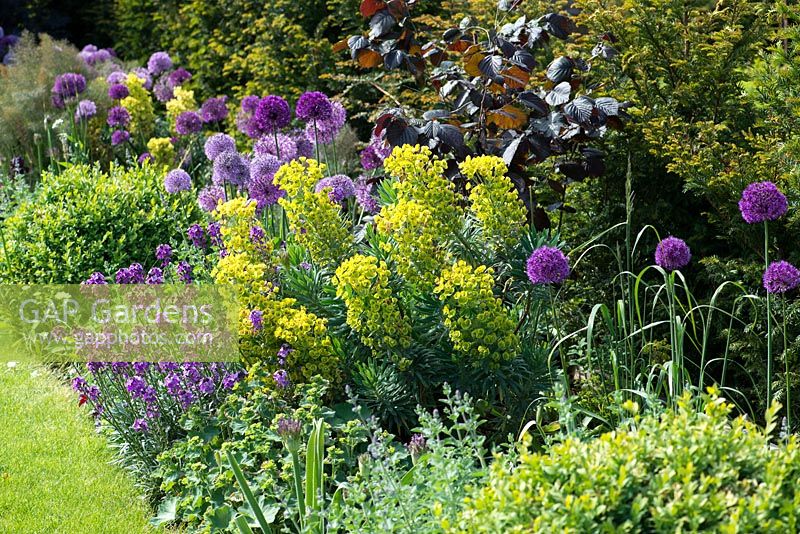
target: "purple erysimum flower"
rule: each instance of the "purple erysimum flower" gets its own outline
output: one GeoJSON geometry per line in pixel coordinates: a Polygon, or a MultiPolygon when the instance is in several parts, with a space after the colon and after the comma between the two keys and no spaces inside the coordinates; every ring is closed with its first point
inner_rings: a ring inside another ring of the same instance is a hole
{"type": "Polygon", "coordinates": [[[99,398],[101,393],[99,387],[95,385],[90,385],[86,390],[86,395],[92,402],[96,402],[99,398]]]}
{"type": "Polygon", "coordinates": [[[239,187],[245,186],[249,180],[249,164],[240,154],[234,151],[228,151],[220,154],[214,159],[212,179],[215,185],[221,186],[226,183],[239,187]]]}
{"type": "Polygon", "coordinates": [[[266,135],[258,139],[254,145],[253,150],[255,154],[260,156],[267,155],[271,155],[276,157],[282,162],[287,162],[295,158],[297,153],[297,146],[291,137],[281,132],[276,135],[266,135]],[[277,139],[277,148],[276,145],[276,137],[277,139]]]}
{"type": "Polygon", "coordinates": [[[126,98],[129,94],[129,90],[127,86],[121,83],[116,83],[109,86],[108,95],[112,100],[120,100],[126,98]]]}
{"type": "Polygon", "coordinates": [[[680,269],[688,265],[692,257],[691,252],[687,244],[681,239],[670,236],[661,241],[656,248],[655,257],[656,264],[666,270],[671,271],[680,269]]]}
{"type": "Polygon", "coordinates": [[[234,372],[230,373],[226,373],[222,380],[222,384],[223,388],[228,389],[232,389],[235,385],[237,383],[241,380],[242,376],[241,372],[234,372]]]}
{"type": "Polygon", "coordinates": [[[249,234],[251,241],[255,244],[260,244],[264,241],[265,233],[261,226],[251,226],[249,234]]]}
{"type": "Polygon", "coordinates": [[[259,332],[263,327],[263,312],[260,310],[251,310],[249,317],[252,327],[254,332],[259,332]]]}
{"type": "Polygon", "coordinates": [[[206,100],[201,106],[200,115],[203,122],[208,123],[220,122],[226,118],[228,114],[228,109],[226,105],[227,97],[223,96],[221,97],[213,97],[206,100]]]}
{"type": "Polygon", "coordinates": [[[204,149],[205,155],[212,163],[217,156],[224,152],[235,152],[236,148],[235,140],[230,136],[224,133],[217,133],[210,136],[205,142],[204,149]]]}
{"type": "Polygon", "coordinates": [[[200,132],[202,129],[203,122],[200,116],[197,112],[189,111],[185,111],[177,117],[175,125],[176,132],[180,135],[188,135],[200,132]]]}
{"type": "Polygon", "coordinates": [[[187,235],[189,239],[194,247],[203,249],[207,247],[207,242],[205,236],[205,232],[202,226],[198,224],[192,224],[187,230],[187,235]]]}
{"type": "Polygon", "coordinates": [[[130,139],[130,133],[124,130],[115,130],[111,135],[111,142],[112,146],[117,146],[126,142],[130,139]]]}
{"type": "Polygon", "coordinates": [[[788,208],[788,203],[786,198],[773,182],[766,181],[762,182],[752,183],[743,191],[739,206],[742,216],[747,223],[752,224],[775,220],[785,214],[788,208]]]}
{"type": "Polygon", "coordinates": [[[127,268],[122,268],[118,270],[115,276],[115,280],[117,284],[142,284],[145,280],[145,274],[142,265],[138,263],[134,263],[127,268]]]}
{"type": "Polygon", "coordinates": [[[173,253],[172,248],[169,244],[161,244],[156,247],[155,254],[156,259],[161,261],[163,265],[167,265],[170,261],[173,253]]]}
{"type": "Polygon", "coordinates": [[[164,378],[163,383],[166,389],[169,394],[174,396],[178,394],[181,390],[181,381],[178,375],[173,372],[171,372],[164,378]]]}
{"type": "Polygon", "coordinates": [[[219,222],[215,221],[208,224],[206,231],[211,239],[212,243],[216,246],[222,246],[222,241],[221,226],[219,222]]]}
{"type": "Polygon", "coordinates": [[[559,284],[565,281],[570,273],[570,268],[568,260],[562,251],[555,247],[543,246],[533,251],[527,261],[526,269],[528,277],[533,284],[559,284]]]}
{"type": "Polygon", "coordinates": [[[300,269],[301,268],[307,271],[311,269],[311,265],[309,262],[305,261],[304,261],[299,264],[300,269]]]}
{"type": "Polygon", "coordinates": [[[145,419],[141,418],[136,418],[131,428],[136,432],[145,433],[147,432],[149,428],[148,423],[145,419]]]}
{"type": "Polygon", "coordinates": [[[768,266],[763,275],[763,285],[769,294],[781,294],[791,291],[800,286],[800,270],[790,263],[785,261],[775,261],[768,266]]]}
{"type": "Polygon", "coordinates": [[[224,200],[225,196],[225,193],[222,187],[216,185],[212,185],[202,189],[198,195],[198,203],[202,210],[209,212],[213,212],[217,207],[220,200],[224,200]]]}
{"type": "Polygon", "coordinates": [[[346,199],[355,195],[355,187],[353,181],[345,175],[336,175],[322,179],[315,185],[315,192],[319,192],[328,189],[328,197],[332,202],[340,204],[346,199]]]}
{"type": "Polygon", "coordinates": [[[166,52],[158,51],[151,55],[147,63],[147,71],[152,76],[156,76],[170,69],[173,64],[171,58],[166,52]]]}
{"type": "Polygon", "coordinates": [[[164,274],[161,268],[157,267],[154,267],[149,270],[145,283],[149,285],[159,285],[164,283],[164,274]]]}
{"type": "Polygon", "coordinates": [[[107,125],[114,127],[124,127],[128,125],[130,121],[130,115],[127,109],[121,106],[116,106],[109,109],[107,117],[107,125]]]}
{"type": "Polygon", "coordinates": [[[132,397],[137,398],[141,396],[147,386],[146,381],[140,376],[133,376],[126,381],[126,390],[130,393],[132,397]]]}
{"type": "Polygon", "coordinates": [[[292,347],[285,343],[281,345],[281,346],[277,352],[277,362],[280,367],[285,367],[287,358],[294,350],[292,347]]]}
{"type": "Polygon", "coordinates": [[[90,361],[92,362],[87,362],[86,366],[89,371],[93,374],[95,374],[108,366],[105,362],[98,362],[90,361]]]}
{"type": "Polygon", "coordinates": [[[178,265],[176,269],[177,273],[179,276],[180,280],[187,284],[192,283],[193,279],[193,267],[189,263],[185,261],[181,261],[178,265]]]}
{"type": "Polygon", "coordinates": [[[305,131],[306,137],[313,142],[317,140],[322,143],[332,143],[343,127],[346,121],[346,111],[342,104],[336,101],[332,101],[332,110],[328,119],[316,123],[316,137],[315,139],[314,123],[307,123],[305,131]]]}
{"type": "Polygon", "coordinates": [[[82,120],[87,120],[97,114],[97,108],[96,104],[92,100],[85,99],[78,102],[75,113],[75,121],[78,122],[82,120]]]}
{"type": "Polygon", "coordinates": [[[333,107],[329,98],[323,93],[316,91],[310,91],[301,95],[296,105],[295,115],[304,122],[314,122],[318,123],[329,120],[333,111],[333,107]]]}
{"type": "Polygon", "coordinates": [[[150,362],[135,362],[132,364],[134,372],[138,375],[143,375],[149,370],[151,366],[150,362]]]}
{"type": "Polygon", "coordinates": [[[167,192],[173,194],[183,191],[187,191],[191,189],[191,178],[187,172],[181,169],[174,169],[167,174],[164,180],[164,185],[167,192]]]}
{"type": "Polygon", "coordinates": [[[104,274],[100,272],[93,272],[87,280],[82,283],[88,285],[105,285],[109,282],[107,282],[104,274]]]}
{"type": "Polygon", "coordinates": [[[77,96],[79,94],[84,92],[86,88],[86,80],[83,75],[76,73],[65,73],[60,75],[56,76],[52,90],[53,94],[58,96],[63,100],[77,96]]]}
{"type": "Polygon", "coordinates": [[[198,385],[198,390],[202,393],[207,395],[213,393],[216,388],[214,381],[209,377],[204,377],[198,385]]]}
{"type": "Polygon", "coordinates": [[[288,373],[285,370],[281,369],[276,371],[273,375],[273,379],[278,387],[282,389],[289,387],[290,381],[288,373]]]}
{"type": "Polygon", "coordinates": [[[75,391],[83,391],[85,388],[87,384],[85,379],[84,378],[80,376],[76,376],[72,381],[72,389],[75,391]]]}
{"type": "Polygon", "coordinates": [[[261,99],[253,112],[253,118],[254,124],[261,132],[271,134],[287,126],[291,119],[291,113],[290,108],[286,100],[279,96],[271,95],[261,99]]]}
{"type": "Polygon", "coordinates": [[[185,69],[180,67],[171,72],[168,76],[168,82],[169,86],[173,89],[181,85],[192,78],[192,74],[185,69]]]}
{"type": "Polygon", "coordinates": [[[126,373],[129,367],[129,363],[127,362],[112,362],[111,365],[112,371],[117,374],[126,373]]]}

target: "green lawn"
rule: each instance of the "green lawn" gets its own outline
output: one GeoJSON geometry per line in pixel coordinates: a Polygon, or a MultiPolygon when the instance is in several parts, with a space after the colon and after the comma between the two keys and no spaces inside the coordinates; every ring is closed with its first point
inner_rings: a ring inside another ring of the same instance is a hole
{"type": "Polygon", "coordinates": [[[147,523],[149,511],[127,474],[109,464],[111,453],[103,438],[95,433],[92,422],[84,410],[77,408],[77,397],[48,371],[22,364],[12,369],[2,362],[0,369],[0,533],[100,533],[107,534],[152,532],[147,523]]]}

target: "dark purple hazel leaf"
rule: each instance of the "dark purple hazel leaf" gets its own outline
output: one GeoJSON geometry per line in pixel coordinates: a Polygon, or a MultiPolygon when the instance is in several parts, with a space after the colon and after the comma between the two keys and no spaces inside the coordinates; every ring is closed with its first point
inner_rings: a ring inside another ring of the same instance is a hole
{"type": "Polygon", "coordinates": [[[461,29],[455,28],[450,28],[444,32],[443,40],[448,43],[452,43],[462,35],[461,29]]]}
{"type": "Polygon", "coordinates": [[[603,111],[606,115],[611,116],[619,116],[620,103],[615,99],[610,97],[601,97],[594,100],[597,108],[603,111]]]}
{"type": "Polygon", "coordinates": [[[537,206],[533,212],[533,220],[534,226],[537,230],[541,231],[550,228],[550,221],[549,217],[545,211],[541,206],[537,206]]]}
{"type": "Polygon", "coordinates": [[[451,114],[449,110],[439,109],[435,109],[427,111],[423,114],[423,119],[428,120],[432,120],[445,118],[449,118],[451,114]]]}
{"type": "Polygon", "coordinates": [[[554,83],[558,83],[570,78],[571,76],[574,64],[570,58],[562,56],[552,61],[548,67],[546,73],[547,78],[554,83]]]}
{"type": "Polygon", "coordinates": [[[523,91],[517,97],[520,103],[533,111],[535,115],[542,116],[546,115],[549,111],[549,108],[545,101],[535,93],[531,91],[523,91]]]}
{"type": "Polygon", "coordinates": [[[556,165],[556,171],[575,181],[582,181],[586,176],[586,171],[581,163],[569,161],[571,162],[563,162],[556,165]]]}
{"type": "Polygon", "coordinates": [[[392,70],[399,68],[402,64],[404,58],[406,54],[401,50],[394,50],[387,53],[384,57],[384,62],[387,69],[392,70]]]}
{"type": "Polygon", "coordinates": [[[448,124],[444,124],[439,127],[438,138],[445,144],[454,149],[458,149],[464,147],[464,140],[462,132],[455,126],[448,124]]]}
{"type": "Polygon", "coordinates": [[[555,86],[546,96],[545,99],[546,103],[552,106],[558,106],[569,101],[571,90],[571,86],[568,82],[564,81],[555,86]]]}
{"type": "Polygon", "coordinates": [[[370,39],[376,39],[386,34],[396,23],[395,18],[386,10],[381,10],[374,15],[370,21],[369,25],[371,29],[369,35],[370,39]]]}
{"type": "Polygon", "coordinates": [[[524,49],[517,49],[511,58],[511,62],[521,67],[525,70],[529,72],[536,66],[536,61],[534,57],[528,50],[524,49]]]}
{"type": "Polygon", "coordinates": [[[550,13],[540,18],[537,22],[550,34],[559,39],[565,39],[577,29],[573,21],[565,16],[553,13],[550,13]]]}
{"type": "Polygon", "coordinates": [[[395,120],[386,127],[386,140],[393,146],[399,146],[413,144],[418,140],[419,134],[415,128],[408,125],[404,120],[395,120]]]}
{"type": "Polygon", "coordinates": [[[565,105],[564,110],[565,115],[572,121],[581,125],[591,125],[592,120],[592,116],[595,106],[594,100],[585,96],[580,96],[565,105]]]}
{"type": "Polygon", "coordinates": [[[502,75],[500,77],[500,72],[503,60],[502,56],[496,55],[490,55],[483,58],[478,65],[479,70],[490,79],[499,83],[503,83],[502,75]]]}

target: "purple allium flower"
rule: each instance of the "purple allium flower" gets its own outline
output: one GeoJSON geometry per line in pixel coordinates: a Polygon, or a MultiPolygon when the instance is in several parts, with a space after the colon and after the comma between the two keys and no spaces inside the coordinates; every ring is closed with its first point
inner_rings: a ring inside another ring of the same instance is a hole
{"type": "Polygon", "coordinates": [[[220,154],[214,159],[212,179],[215,185],[221,186],[226,183],[239,187],[243,187],[249,180],[249,164],[240,154],[234,151],[228,151],[220,154]]]}
{"type": "Polygon", "coordinates": [[[274,155],[267,154],[265,155],[256,155],[250,163],[250,174],[251,180],[262,179],[271,180],[282,164],[274,155]]]}
{"type": "Polygon", "coordinates": [[[168,78],[164,77],[160,77],[154,86],[153,92],[159,102],[166,103],[174,98],[174,89],[169,83],[168,78]]]}
{"type": "Polygon", "coordinates": [[[261,136],[262,132],[258,127],[254,119],[254,115],[261,100],[258,96],[251,95],[245,97],[241,102],[241,110],[237,115],[237,119],[236,119],[238,130],[251,138],[257,138],[261,136]]]}
{"type": "Polygon", "coordinates": [[[179,276],[180,280],[187,284],[192,283],[193,279],[193,267],[189,263],[185,261],[181,261],[178,265],[176,269],[177,273],[179,276]]]}
{"type": "Polygon", "coordinates": [[[164,283],[164,274],[161,268],[157,267],[154,267],[149,270],[145,283],[149,285],[159,285],[164,283]]]}
{"type": "Polygon", "coordinates": [[[230,136],[224,133],[216,133],[209,137],[205,142],[204,149],[205,155],[212,163],[217,156],[224,152],[236,152],[236,144],[234,139],[230,136]]]}
{"type": "Polygon", "coordinates": [[[192,78],[192,74],[185,69],[180,67],[171,72],[168,76],[168,84],[173,90],[177,87],[181,85],[192,78]]]}
{"type": "Polygon", "coordinates": [[[254,332],[260,331],[263,327],[263,312],[260,310],[251,310],[249,317],[254,332]]]}
{"type": "Polygon", "coordinates": [[[291,112],[287,101],[279,96],[270,95],[260,100],[256,108],[253,113],[254,126],[264,133],[271,134],[287,126],[291,119],[291,112]]]}
{"type": "Polygon", "coordinates": [[[355,195],[355,187],[352,180],[345,175],[336,175],[329,177],[325,177],[318,182],[315,187],[315,192],[320,192],[327,189],[329,198],[332,202],[340,204],[346,199],[355,195]]]}
{"type": "Polygon", "coordinates": [[[256,210],[260,213],[265,207],[277,204],[278,200],[286,195],[286,191],[275,184],[272,176],[264,175],[260,175],[255,177],[250,181],[248,189],[250,198],[256,201],[257,206],[256,210]]]}
{"type": "Polygon", "coordinates": [[[137,162],[141,165],[142,165],[148,162],[154,161],[153,155],[148,152],[144,152],[137,158],[137,162]]]}
{"type": "Polygon", "coordinates": [[[115,100],[120,100],[126,98],[129,94],[129,90],[127,86],[121,83],[115,83],[110,86],[108,90],[108,95],[110,99],[115,100]]]}
{"type": "Polygon", "coordinates": [[[657,246],[655,254],[655,260],[656,264],[666,270],[671,271],[680,269],[688,265],[692,257],[691,252],[687,244],[681,239],[671,236],[662,240],[657,246]]]}
{"type": "Polygon", "coordinates": [[[104,274],[100,272],[94,272],[87,280],[82,283],[88,285],[105,285],[108,283],[105,278],[104,274]]]}
{"type": "Polygon", "coordinates": [[[177,117],[175,125],[176,132],[180,135],[188,135],[200,132],[202,128],[203,121],[198,113],[191,111],[185,111],[177,117]]]}
{"type": "Polygon", "coordinates": [[[136,432],[145,433],[149,430],[148,422],[144,419],[138,417],[134,422],[131,428],[136,432]]]}
{"type": "Polygon", "coordinates": [[[108,49],[98,49],[97,46],[89,44],[84,47],[78,55],[87,65],[92,66],[107,61],[113,57],[112,50],[108,49]]]}
{"type": "Polygon", "coordinates": [[[87,120],[97,114],[97,106],[93,101],[86,99],[79,101],[79,102],[76,108],[75,115],[75,121],[78,122],[82,120],[87,120]]]}
{"type": "Polygon", "coordinates": [[[87,384],[85,379],[80,376],[76,376],[72,381],[72,389],[76,392],[85,390],[87,384]]]}
{"type": "Polygon", "coordinates": [[[315,122],[319,123],[325,121],[330,120],[333,110],[332,103],[326,95],[320,92],[314,91],[310,91],[301,95],[296,105],[295,115],[304,122],[315,122]]]}
{"type": "Polygon", "coordinates": [[[355,184],[355,196],[356,200],[362,209],[367,213],[373,214],[377,213],[380,209],[378,201],[372,194],[373,186],[367,180],[367,178],[362,176],[355,184]]]}
{"type": "Polygon", "coordinates": [[[53,94],[58,96],[63,100],[76,96],[79,94],[84,92],[86,88],[86,80],[83,75],[76,73],[64,73],[56,77],[54,83],[52,90],[53,94]]]}
{"type": "Polygon", "coordinates": [[[214,381],[209,377],[204,377],[198,385],[198,390],[202,393],[207,395],[213,393],[216,388],[214,381]]]}
{"type": "Polygon", "coordinates": [[[208,99],[202,104],[200,112],[201,119],[205,123],[210,123],[219,122],[225,119],[228,115],[228,109],[226,106],[227,96],[223,96],[221,97],[213,97],[208,99]]]}
{"type": "Polygon", "coordinates": [[[156,259],[161,261],[162,265],[166,265],[170,262],[173,252],[171,246],[168,244],[161,244],[156,247],[155,254],[156,259]]]}
{"type": "Polygon", "coordinates": [[[141,264],[137,263],[133,263],[127,268],[123,268],[118,270],[115,276],[115,280],[117,284],[139,284],[143,283],[145,279],[144,270],[141,264]]]}
{"type": "Polygon", "coordinates": [[[570,269],[568,259],[560,249],[553,247],[543,246],[533,251],[527,262],[526,268],[527,274],[531,282],[535,284],[560,284],[570,275],[570,269]]]}
{"type": "Polygon", "coordinates": [[[379,138],[373,137],[369,145],[361,152],[360,156],[362,167],[366,170],[372,170],[382,166],[384,161],[391,153],[392,148],[379,138]]]}
{"type": "Polygon", "coordinates": [[[314,142],[308,139],[305,135],[304,131],[300,131],[300,132],[292,135],[292,139],[296,146],[296,158],[314,158],[315,146],[314,142]]]}
{"type": "Polygon", "coordinates": [[[106,77],[106,81],[109,85],[120,84],[124,83],[126,79],[126,75],[123,71],[117,70],[112,72],[106,77]]]}
{"type": "Polygon", "coordinates": [[[175,169],[166,174],[164,181],[164,187],[168,193],[173,194],[183,191],[187,191],[191,189],[191,178],[187,172],[181,169],[175,169]]]}
{"type": "Polygon", "coordinates": [[[285,370],[281,369],[276,371],[273,375],[273,379],[278,387],[282,389],[286,389],[290,385],[290,381],[288,373],[285,370]]]}
{"type": "Polygon", "coordinates": [[[788,208],[787,199],[774,183],[767,181],[763,182],[752,183],[743,191],[739,206],[742,216],[747,223],[752,224],[775,220],[785,214],[788,208]]]}
{"type": "Polygon", "coordinates": [[[302,423],[299,421],[294,419],[283,417],[277,422],[277,434],[282,438],[287,439],[298,439],[302,431],[302,423]]]}
{"type": "Polygon", "coordinates": [[[202,210],[209,212],[213,212],[217,207],[220,200],[224,200],[225,196],[225,193],[222,187],[216,185],[212,185],[202,189],[198,195],[198,203],[202,210]]]}
{"type": "Polygon", "coordinates": [[[58,95],[54,94],[52,95],[51,96],[51,102],[53,106],[54,107],[58,109],[64,109],[65,107],[64,101],[62,97],[58,95]]]}
{"type": "Polygon", "coordinates": [[[112,146],[117,146],[121,144],[126,143],[130,138],[130,133],[124,130],[115,130],[111,135],[111,142],[112,146]]]}
{"type": "Polygon", "coordinates": [[[148,90],[152,89],[153,80],[150,74],[147,69],[142,67],[139,67],[132,70],[131,73],[136,75],[142,82],[144,88],[148,90]]]}
{"type": "Polygon", "coordinates": [[[192,224],[187,231],[187,235],[189,239],[194,247],[203,249],[206,248],[207,244],[205,236],[205,232],[202,226],[198,224],[192,224]]]}
{"type": "Polygon", "coordinates": [[[243,98],[240,105],[243,112],[253,114],[255,113],[262,98],[254,95],[250,95],[243,98]]]}
{"type": "Polygon", "coordinates": [[[767,292],[773,294],[780,294],[788,292],[800,286],[800,270],[790,263],[785,261],[775,261],[770,264],[763,274],[763,285],[767,292]]]}
{"type": "Polygon", "coordinates": [[[127,109],[121,106],[116,106],[109,109],[107,117],[107,125],[114,127],[125,127],[129,124],[130,120],[130,114],[127,109]]]}
{"type": "Polygon", "coordinates": [[[169,55],[166,52],[160,51],[152,54],[147,63],[147,70],[150,75],[156,76],[170,69],[173,64],[169,55]]]}
{"type": "Polygon", "coordinates": [[[242,376],[241,372],[231,372],[233,373],[228,373],[223,377],[222,384],[223,388],[230,390],[241,380],[242,376]]]}
{"type": "Polygon", "coordinates": [[[281,132],[276,135],[266,135],[258,139],[254,145],[253,150],[255,154],[260,156],[269,155],[275,156],[282,162],[287,162],[295,158],[297,153],[297,146],[291,137],[281,132]],[[277,138],[277,149],[276,146],[276,136],[277,138]]]}
{"type": "Polygon", "coordinates": [[[343,127],[346,121],[346,111],[342,104],[336,101],[332,101],[332,109],[329,119],[317,122],[316,127],[316,140],[315,137],[314,124],[309,122],[306,126],[305,131],[306,136],[310,141],[314,142],[318,139],[320,143],[332,143],[343,127]]]}

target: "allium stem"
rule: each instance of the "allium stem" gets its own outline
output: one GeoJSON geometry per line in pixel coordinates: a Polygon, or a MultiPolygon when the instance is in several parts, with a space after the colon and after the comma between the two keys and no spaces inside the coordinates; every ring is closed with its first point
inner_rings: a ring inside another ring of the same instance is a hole
{"type": "Polygon", "coordinates": [[[275,145],[275,150],[277,159],[280,160],[280,149],[278,140],[277,129],[273,129],[273,134],[275,145]]]}
{"type": "MultiPolygon", "coordinates": [[[[767,290],[766,299],[767,339],[767,375],[766,379],[767,383],[767,408],[771,407],[772,399],[772,364],[773,366],[772,341],[771,314],[771,295],[767,290]]],[[[764,220],[764,250],[765,270],[769,268],[769,243],[768,222],[764,220]]]]}
{"type": "Polygon", "coordinates": [[[783,353],[785,368],[786,400],[787,433],[791,433],[792,429],[791,420],[791,404],[790,385],[789,364],[788,359],[789,353],[787,349],[787,336],[786,325],[787,321],[786,306],[786,300],[785,296],[781,296],[782,310],[783,353]]]}
{"type": "Polygon", "coordinates": [[[306,519],[305,502],[303,489],[303,482],[300,461],[297,449],[292,449],[291,454],[293,467],[294,489],[295,497],[298,504],[299,520],[301,527],[304,526],[306,519]]]}

